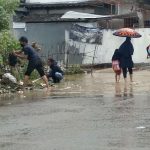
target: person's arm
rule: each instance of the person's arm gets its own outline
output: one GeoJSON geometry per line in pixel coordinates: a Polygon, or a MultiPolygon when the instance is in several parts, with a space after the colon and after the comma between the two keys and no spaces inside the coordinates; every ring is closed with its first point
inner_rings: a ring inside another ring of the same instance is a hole
{"type": "Polygon", "coordinates": [[[21,58],[22,59],[27,59],[27,55],[24,55],[22,51],[14,51],[14,55],[17,57],[21,58]]]}
{"type": "Polygon", "coordinates": [[[22,52],[22,50],[17,50],[19,51],[13,51],[13,53],[17,54],[21,54],[22,52]]]}
{"type": "Polygon", "coordinates": [[[16,54],[14,55],[22,59],[27,59],[27,55],[21,54],[16,54]]]}

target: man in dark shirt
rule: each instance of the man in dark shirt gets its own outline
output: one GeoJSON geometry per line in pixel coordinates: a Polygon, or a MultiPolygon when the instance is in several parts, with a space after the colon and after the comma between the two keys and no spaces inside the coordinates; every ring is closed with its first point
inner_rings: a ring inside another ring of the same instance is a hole
{"type": "Polygon", "coordinates": [[[22,50],[17,52],[14,52],[15,56],[16,56],[23,59],[28,59],[28,63],[29,61],[27,69],[25,73],[24,84],[25,85],[27,84],[30,76],[34,69],[36,69],[45,83],[47,87],[48,88],[49,88],[48,81],[48,80],[44,72],[44,71],[41,59],[38,54],[34,49],[32,46],[28,45],[28,39],[26,37],[22,37],[19,39],[20,43],[20,44],[22,48],[22,50]],[[24,55],[23,53],[24,51],[24,55]]]}

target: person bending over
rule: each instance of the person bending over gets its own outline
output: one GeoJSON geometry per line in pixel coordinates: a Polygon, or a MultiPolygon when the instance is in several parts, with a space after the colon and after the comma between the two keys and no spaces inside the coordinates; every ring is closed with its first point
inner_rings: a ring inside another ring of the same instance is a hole
{"type": "Polygon", "coordinates": [[[27,85],[29,80],[29,78],[34,69],[36,69],[45,83],[47,88],[49,88],[48,80],[46,74],[45,76],[44,69],[42,63],[42,61],[40,57],[36,51],[35,51],[33,47],[28,44],[28,39],[26,37],[22,36],[23,37],[20,37],[19,41],[22,48],[22,50],[20,51],[15,51],[14,54],[16,56],[23,59],[28,59],[28,65],[27,69],[25,73],[24,81],[24,85],[27,85]]]}

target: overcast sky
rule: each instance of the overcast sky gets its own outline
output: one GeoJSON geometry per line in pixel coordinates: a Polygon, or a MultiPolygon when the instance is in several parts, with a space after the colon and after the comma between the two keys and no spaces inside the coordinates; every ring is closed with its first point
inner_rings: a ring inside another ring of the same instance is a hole
{"type": "Polygon", "coordinates": [[[35,3],[61,3],[68,2],[66,3],[71,2],[75,2],[73,3],[78,2],[82,2],[87,1],[89,0],[26,0],[26,2],[35,3]]]}

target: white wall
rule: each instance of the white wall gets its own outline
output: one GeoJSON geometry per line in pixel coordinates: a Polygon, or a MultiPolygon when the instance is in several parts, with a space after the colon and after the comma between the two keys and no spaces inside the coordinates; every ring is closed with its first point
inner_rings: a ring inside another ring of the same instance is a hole
{"type": "MultiPolygon", "coordinates": [[[[103,44],[98,46],[96,53],[95,63],[110,63],[113,53],[116,48],[120,48],[118,47],[124,42],[125,38],[123,37],[118,37],[113,35],[113,32],[115,31],[109,30],[103,30],[103,44]]],[[[140,29],[136,29],[136,31],[140,33],[143,36],[140,38],[134,38],[131,40],[134,47],[134,51],[133,60],[135,63],[146,63],[150,62],[149,58],[148,60],[147,57],[146,48],[150,43],[150,29],[148,28],[142,28],[140,29]]],[[[84,47],[85,49],[85,54],[86,52],[88,56],[93,56],[93,52],[90,51],[93,51],[95,49],[95,45],[93,44],[88,44],[76,42],[74,42],[77,46],[78,47],[80,47],[80,52],[84,52],[84,47]],[[90,52],[92,53],[87,53],[90,52]]],[[[87,57],[85,56],[84,60],[84,64],[90,64],[92,61],[92,57],[87,57]]],[[[70,44],[74,44],[73,43],[73,41],[69,40],[69,38],[70,37],[66,36],[66,41],[70,43],[70,44]]]]}

